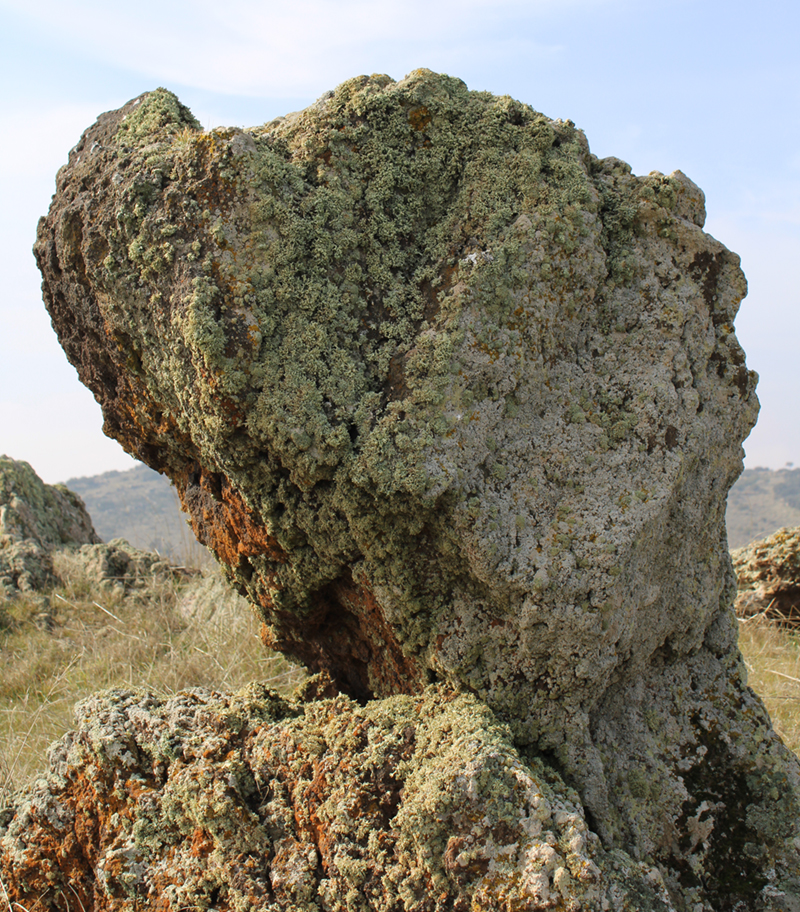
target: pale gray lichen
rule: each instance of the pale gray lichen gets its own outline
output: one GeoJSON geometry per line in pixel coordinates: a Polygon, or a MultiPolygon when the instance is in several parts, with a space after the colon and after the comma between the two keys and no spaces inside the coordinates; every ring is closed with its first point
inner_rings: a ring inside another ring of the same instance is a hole
{"type": "Polygon", "coordinates": [[[116,142],[124,146],[150,145],[160,139],[170,140],[182,132],[202,129],[200,124],[187,107],[180,103],[174,94],[163,88],[159,88],[135,101],[121,123],[115,137],[116,142]]]}

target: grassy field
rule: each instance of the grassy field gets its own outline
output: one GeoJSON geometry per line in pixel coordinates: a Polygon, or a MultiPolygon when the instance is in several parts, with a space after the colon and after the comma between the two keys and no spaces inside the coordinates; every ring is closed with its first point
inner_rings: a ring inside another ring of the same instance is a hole
{"type": "Polygon", "coordinates": [[[70,568],[68,557],[62,556],[58,570],[64,584],[45,595],[23,595],[0,603],[0,808],[14,791],[45,770],[48,746],[73,726],[73,705],[99,689],[143,687],[167,695],[192,686],[229,691],[253,681],[264,681],[280,692],[289,692],[304,676],[281,656],[267,651],[258,638],[259,623],[253,612],[216,577],[164,578],[138,591],[123,593],[120,587],[107,586],[98,594],[96,583],[90,584],[78,563],[70,568]]]}
{"type": "Polygon", "coordinates": [[[740,645],[748,670],[748,680],[750,685],[762,698],[771,716],[775,728],[787,746],[800,756],[800,632],[791,632],[763,619],[755,618],[740,622],[740,645]]]}
{"type": "MultiPolygon", "coordinates": [[[[106,587],[98,594],[96,583],[89,582],[78,563],[71,567],[66,556],[58,568],[64,585],[44,595],[25,595],[0,603],[0,790],[0,808],[13,792],[45,769],[48,746],[73,726],[73,704],[99,689],[144,686],[166,695],[194,686],[231,690],[253,681],[268,681],[276,690],[287,693],[302,680],[302,673],[277,655],[266,652],[258,637],[259,623],[244,602],[228,592],[217,578],[165,578],[141,590],[126,594],[118,587],[106,587]]],[[[751,686],[762,696],[786,745],[800,753],[800,635],[782,631],[762,620],[742,621],[740,643],[748,666],[751,686]]]]}

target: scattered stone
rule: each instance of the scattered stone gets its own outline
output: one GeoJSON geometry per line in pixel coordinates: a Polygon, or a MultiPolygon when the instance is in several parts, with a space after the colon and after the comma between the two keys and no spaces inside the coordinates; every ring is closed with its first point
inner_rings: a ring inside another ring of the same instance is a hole
{"type": "MultiPolygon", "coordinates": [[[[742,468],[742,442],[757,418],[754,382],[732,328],[746,285],[737,256],[703,232],[704,195],[682,172],[635,177],[619,159],[597,160],[572,122],[554,121],[509,98],[469,92],[461,81],[420,70],[398,83],[382,76],[350,80],[306,110],[255,129],[204,131],[173,94],[159,89],[99,118],[70,154],[35,246],[47,306],[67,355],[103,406],[106,431],[140,459],[172,478],[197,533],[268,623],[266,640],[360,701],[401,693],[418,700],[432,681],[472,694],[508,725],[515,746],[577,791],[587,824],[613,857],[649,859],[680,910],[786,910],[800,893],[800,770],[746,685],[732,604],[736,588],[723,527],[726,495],[742,468]]],[[[637,874],[641,909],[654,908],[654,881],[637,874]]],[[[367,867],[381,856],[378,844],[369,847],[367,867]]]]}
{"type": "Polygon", "coordinates": [[[120,538],[104,544],[97,535],[81,498],[63,485],[46,485],[28,463],[16,461],[0,455],[0,593],[9,597],[18,591],[35,592],[80,576],[81,584],[101,590],[115,587],[122,594],[150,586],[157,581],[170,578],[177,572],[189,575],[192,571],[176,568],[155,552],[144,552],[120,538]]]}
{"type": "Polygon", "coordinates": [[[735,604],[736,613],[740,617],[747,618],[759,615],[793,626],[800,624],[800,528],[782,528],[766,538],[732,552],[733,566],[738,578],[738,593],[735,604]]]}
{"type": "Polygon", "coordinates": [[[10,540],[0,544],[0,594],[6,597],[12,597],[18,592],[33,592],[54,584],[57,580],[54,574],[51,552],[34,541],[16,541],[10,540]]]}
{"type": "Polygon", "coordinates": [[[83,585],[100,590],[116,589],[120,595],[125,595],[136,589],[148,589],[159,582],[173,579],[176,574],[189,575],[190,571],[176,568],[156,553],[139,550],[123,539],[115,539],[108,543],[84,545],[77,549],[65,550],[54,554],[54,564],[59,578],[64,581],[70,577],[79,576],[83,585]]]}
{"type": "Polygon", "coordinates": [[[62,485],[51,486],[44,483],[28,463],[0,456],[0,595],[11,596],[18,591],[31,592],[56,583],[53,567],[52,553],[55,548],[99,542],[88,513],[79,497],[62,485]]]}

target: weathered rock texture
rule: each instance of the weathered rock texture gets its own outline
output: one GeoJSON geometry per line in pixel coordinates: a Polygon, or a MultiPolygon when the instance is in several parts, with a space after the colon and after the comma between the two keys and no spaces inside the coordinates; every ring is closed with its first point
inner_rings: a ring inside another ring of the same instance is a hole
{"type": "Polygon", "coordinates": [[[62,485],[51,486],[44,483],[28,463],[0,456],[0,593],[9,595],[16,591],[32,591],[55,582],[51,552],[56,548],[100,542],[84,505],[79,497],[62,485]]]}
{"type": "Polygon", "coordinates": [[[674,910],[658,868],[603,849],[589,829],[577,797],[539,763],[527,763],[513,746],[510,732],[476,698],[433,688],[416,697],[400,696],[372,702],[363,708],[343,696],[306,704],[288,703],[258,685],[228,696],[199,691],[185,692],[165,702],[143,692],[110,692],[91,699],[78,708],[80,728],[52,748],[50,774],[33,788],[0,839],[3,881],[11,899],[37,911],[81,907],[88,910],[185,909],[348,912],[355,909],[473,910],[550,909],[674,910]]]}
{"type": "Polygon", "coordinates": [[[762,614],[769,618],[795,626],[800,624],[800,528],[782,528],[766,538],[732,552],[733,567],[738,579],[738,592],[735,603],[736,614],[744,618],[762,614]]]}
{"type": "Polygon", "coordinates": [[[398,84],[386,77],[352,79],[305,111],[256,129],[204,131],[172,94],[158,89],[99,119],[71,153],[36,244],[46,302],[66,353],[103,406],[106,430],[136,456],[172,477],[197,532],[264,615],[265,641],[331,676],[353,698],[420,692],[433,680],[473,693],[510,725],[516,745],[545,757],[578,790],[591,826],[607,844],[658,863],[680,909],[783,908],[799,880],[797,760],[770,738],[768,720],[745,685],[731,606],[735,588],[724,532],[725,495],[741,469],[741,443],[756,419],[755,382],[733,333],[733,320],[746,287],[737,257],[703,231],[704,195],[683,173],[636,177],[617,159],[597,160],[572,122],[552,121],[510,98],[469,92],[460,81],[419,70],[398,84]]]}

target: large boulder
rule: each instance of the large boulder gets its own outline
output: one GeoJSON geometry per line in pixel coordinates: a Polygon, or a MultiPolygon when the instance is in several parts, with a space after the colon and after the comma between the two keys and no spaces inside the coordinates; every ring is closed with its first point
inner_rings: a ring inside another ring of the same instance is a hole
{"type": "Polygon", "coordinates": [[[53,584],[56,580],[53,570],[52,553],[54,549],[100,542],[82,500],[63,485],[46,485],[28,463],[14,460],[4,455],[0,457],[0,594],[11,595],[18,591],[32,591],[53,584]]]}
{"type": "Polygon", "coordinates": [[[680,909],[789,908],[780,897],[800,892],[798,761],[774,739],[761,706],[747,689],[731,606],[736,586],[725,541],[724,498],[742,468],[741,443],[756,420],[755,382],[732,329],[746,287],[737,256],[703,232],[704,195],[683,173],[635,177],[621,160],[594,158],[581,131],[509,98],[471,92],[458,80],[418,70],[400,83],[383,76],[350,80],[306,110],[255,129],[205,131],[171,93],[159,89],[99,118],[70,154],[35,246],[45,300],[66,353],[103,406],[106,430],[138,458],[172,477],[199,536],[264,616],[266,642],[328,675],[342,691],[359,700],[396,693],[417,694],[437,680],[478,697],[509,725],[516,746],[542,757],[579,792],[588,823],[607,845],[655,862],[680,909]]]}

